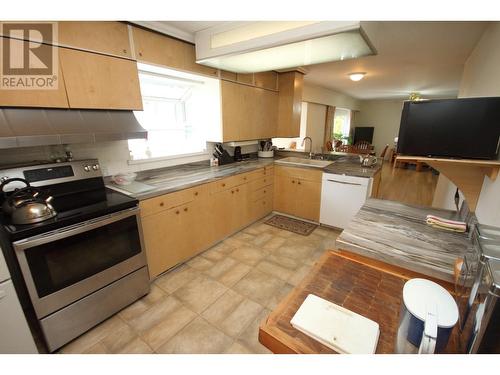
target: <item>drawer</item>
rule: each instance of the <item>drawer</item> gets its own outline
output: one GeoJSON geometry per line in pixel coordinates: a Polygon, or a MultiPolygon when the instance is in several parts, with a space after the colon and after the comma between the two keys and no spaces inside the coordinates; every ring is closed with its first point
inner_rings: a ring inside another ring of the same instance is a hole
{"type": "Polygon", "coordinates": [[[281,176],[285,177],[296,178],[308,181],[321,182],[323,171],[309,168],[285,167],[281,166],[275,166],[275,174],[281,176]]]}
{"type": "Polygon", "coordinates": [[[272,200],[273,191],[273,187],[274,186],[270,185],[257,190],[251,192],[251,201],[253,202],[262,199],[267,198],[272,200]]]}
{"type": "Polygon", "coordinates": [[[212,194],[229,189],[238,185],[240,185],[244,183],[243,176],[241,175],[237,175],[229,177],[214,182],[210,184],[210,193],[212,194]]]}
{"type": "Polygon", "coordinates": [[[148,216],[174,207],[191,202],[202,197],[206,192],[206,185],[201,185],[199,186],[175,192],[144,200],[140,202],[141,216],[148,216]]]}
{"type": "Polygon", "coordinates": [[[263,177],[258,178],[260,179],[255,180],[250,183],[250,189],[251,191],[255,191],[263,188],[263,187],[272,185],[274,181],[274,177],[272,176],[267,176],[263,177]]]}

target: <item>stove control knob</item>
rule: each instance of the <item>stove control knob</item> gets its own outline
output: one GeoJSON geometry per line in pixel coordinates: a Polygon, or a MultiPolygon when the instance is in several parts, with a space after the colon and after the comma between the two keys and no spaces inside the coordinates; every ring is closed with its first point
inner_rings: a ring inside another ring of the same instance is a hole
{"type": "Polygon", "coordinates": [[[84,171],[89,172],[90,172],[91,168],[90,165],[86,165],[82,168],[84,168],[84,171]]]}
{"type": "Polygon", "coordinates": [[[9,177],[7,176],[3,176],[1,177],[0,178],[0,183],[2,183],[9,179],[9,177]]]}
{"type": "Polygon", "coordinates": [[[98,171],[100,169],[99,164],[94,164],[92,167],[92,168],[94,171],[98,171]]]}

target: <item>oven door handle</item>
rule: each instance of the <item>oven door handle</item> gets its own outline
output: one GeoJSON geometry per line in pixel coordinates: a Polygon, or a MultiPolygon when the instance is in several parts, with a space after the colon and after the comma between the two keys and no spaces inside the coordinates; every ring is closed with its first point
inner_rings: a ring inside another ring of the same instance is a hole
{"type": "Polygon", "coordinates": [[[106,215],[106,216],[86,221],[56,230],[44,234],[38,235],[17,241],[13,243],[15,250],[23,250],[51,242],[66,238],[92,230],[97,228],[102,227],[135,215],[138,215],[139,211],[138,206],[133,208],[129,209],[106,215]]]}

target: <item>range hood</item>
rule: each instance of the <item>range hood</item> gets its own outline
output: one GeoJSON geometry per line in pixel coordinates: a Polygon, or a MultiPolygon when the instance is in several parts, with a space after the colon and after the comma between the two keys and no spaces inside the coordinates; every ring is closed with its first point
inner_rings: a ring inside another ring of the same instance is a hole
{"type": "Polygon", "coordinates": [[[359,21],[261,21],[259,22],[229,22],[199,31],[195,34],[196,56],[197,63],[238,73],[253,73],[265,71],[286,69],[333,61],[346,60],[376,54],[375,50],[359,21]]]}
{"type": "Polygon", "coordinates": [[[147,131],[140,125],[132,111],[124,110],[85,110],[63,109],[17,108],[0,108],[0,148],[8,148],[63,144],[86,143],[132,139],[147,139],[147,131]]]}

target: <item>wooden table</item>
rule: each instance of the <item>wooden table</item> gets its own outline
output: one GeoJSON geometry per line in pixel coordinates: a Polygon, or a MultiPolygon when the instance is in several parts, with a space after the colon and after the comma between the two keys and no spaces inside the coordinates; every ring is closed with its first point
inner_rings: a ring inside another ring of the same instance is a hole
{"type": "MultiPolygon", "coordinates": [[[[342,306],[377,322],[380,326],[380,336],[376,353],[394,353],[394,349],[398,325],[403,285],[410,278],[425,276],[397,267],[392,266],[344,251],[327,251],[320,259],[306,277],[276,308],[261,325],[259,331],[259,341],[270,350],[275,353],[300,354],[336,353],[336,352],[292,327],[290,321],[309,293],[313,294],[342,306]]],[[[461,353],[458,337],[458,328],[454,328],[445,353],[461,353]]],[[[438,282],[449,290],[453,290],[453,285],[442,282],[438,282]]]]}

